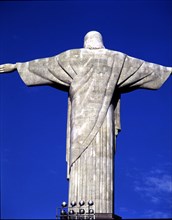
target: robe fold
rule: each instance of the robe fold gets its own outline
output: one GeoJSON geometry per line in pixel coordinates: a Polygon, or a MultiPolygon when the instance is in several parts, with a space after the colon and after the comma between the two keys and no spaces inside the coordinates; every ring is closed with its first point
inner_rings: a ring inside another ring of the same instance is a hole
{"type": "Polygon", "coordinates": [[[53,84],[60,84],[69,88],[68,109],[67,142],[66,158],[68,163],[68,176],[70,180],[69,193],[69,201],[73,200],[78,201],[82,199],[85,201],[91,199],[95,201],[95,207],[96,212],[109,213],[113,213],[113,158],[115,143],[115,137],[120,129],[120,93],[132,91],[139,88],[152,89],[158,89],[166,80],[172,71],[172,68],[162,66],[131,57],[123,53],[105,49],[76,49],[64,52],[54,57],[39,59],[24,63],[17,63],[17,69],[23,81],[28,85],[53,84]],[[90,186],[91,180],[93,184],[90,186]]]}

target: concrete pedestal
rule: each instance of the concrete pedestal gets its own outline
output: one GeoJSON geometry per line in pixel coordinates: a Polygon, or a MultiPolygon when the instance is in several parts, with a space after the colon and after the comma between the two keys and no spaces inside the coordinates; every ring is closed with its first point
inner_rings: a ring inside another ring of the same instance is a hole
{"type": "Polygon", "coordinates": [[[96,220],[100,219],[104,219],[111,220],[109,219],[114,220],[112,219],[117,220],[123,219],[120,217],[120,216],[112,214],[113,213],[96,213],[95,215],[95,219],[98,219],[96,220]]]}

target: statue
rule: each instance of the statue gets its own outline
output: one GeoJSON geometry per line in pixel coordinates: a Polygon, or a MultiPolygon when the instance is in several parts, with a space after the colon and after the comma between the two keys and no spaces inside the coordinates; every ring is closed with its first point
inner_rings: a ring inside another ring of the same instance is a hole
{"type": "Polygon", "coordinates": [[[93,200],[95,213],[113,214],[113,173],[115,144],[115,140],[120,130],[120,95],[124,92],[129,92],[141,88],[154,90],[159,88],[165,82],[172,72],[172,68],[151,63],[138,59],[134,58],[123,53],[111,50],[105,49],[101,34],[95,31],[88,32],[84,39],[84,48],[69,50],[55,56],[49,58],[39,59],[28,62],[21,63],[0,65],[0,73],[11,72],[17,69],[22,79],[26,85],[39,85],[43,84],[50,85],[61,85],[68,88],[68,112],[67,135],[66,158],[68,165],[67,176],[69,180],[69,201],[76,201],[78,205],[80,200],[86,201],[93,200]]]}

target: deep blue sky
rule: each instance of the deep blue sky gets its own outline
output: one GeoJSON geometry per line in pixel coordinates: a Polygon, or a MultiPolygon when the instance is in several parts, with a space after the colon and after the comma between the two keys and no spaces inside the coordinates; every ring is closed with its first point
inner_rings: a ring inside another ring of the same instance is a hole
{"type": "MultiPolygon", "coordinates": [[[[105,47],[114,50],[120,51],[137,58],[167,66],[172,66],[172,1],[163,0],[125,1],[30,1],[0,1],[0,64],[22,62],[38,58],[53,56],[68,49],[79,48],[83,47],[83,37],[90,30],[100,31],[103,35],[105,47]]],[[[67,94],[49,86],[28,88],[21,80],[17,72],[0,76],[0,129],[1,161],[1,218],[11,218],[15,219],[30,218],[55,218],[55,210],[63,200],[67,200],[67,189],[65,151],[67,100],[67,94]]],[[[115,173],[115,213],[125,218],[158,218],[172,217],[172,89],[172,77],[157,91],[139,90],[122,96],[121,110],[122,130],[118,138],[117,147],[115,173]]]]}

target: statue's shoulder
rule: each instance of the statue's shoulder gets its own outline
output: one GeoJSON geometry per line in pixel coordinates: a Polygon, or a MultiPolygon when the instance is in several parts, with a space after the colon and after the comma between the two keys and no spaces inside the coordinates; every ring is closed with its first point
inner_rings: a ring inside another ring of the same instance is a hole
{"type": "Polygon", "coordinates": [[[81,56],[81,54],[86,53],[87,53],[84,48],[79,48],[81,49],[71,49],[63,52],[58,55],[57,55],[59,59],[75,58],[81,56]]]}
{"type": "Polygon", "coordinates": [[[118,51],[107,49],[106,48],[106,53],[116,56],[123,57],[127,56],[126,55],[125,53],[118,51]]]}
{"type": "Polygon", "coordinates": [[[78,49],[73,49],[65,51],[59,54],[58,57],[61,60],[63,60],[77,58],[88,57],[96,55],[97,59],[99,55],[103,56],[102,55],[110,57],[108,56],[116,56],[114,55],[121,57],[123,57],[127,55],[121,52],[116,51],[103,48],[104,49],[92,49],[80,48],[78,49]]]}

